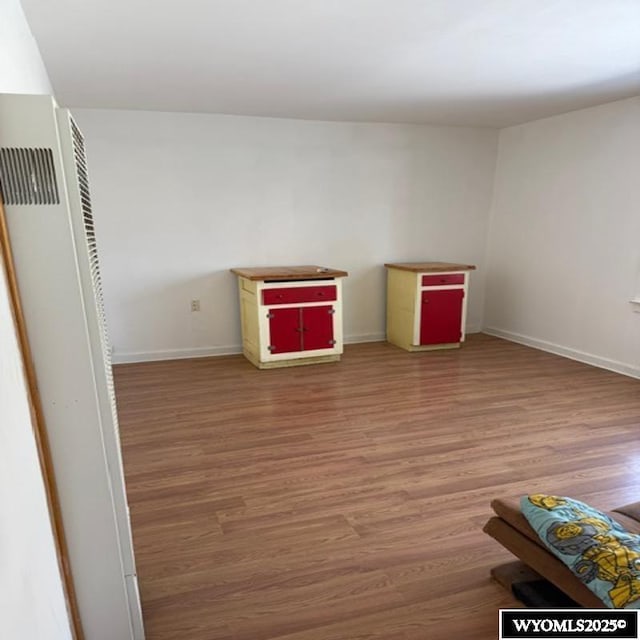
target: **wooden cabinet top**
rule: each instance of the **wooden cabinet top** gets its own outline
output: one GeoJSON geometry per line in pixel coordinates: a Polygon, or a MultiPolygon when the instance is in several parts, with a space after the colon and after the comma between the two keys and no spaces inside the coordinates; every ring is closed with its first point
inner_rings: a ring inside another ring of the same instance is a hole
{"type": "Polygon", "coordinates": [[[386,263],[384,267],[420,273],[433,272],[464,271],[475,270],[477,266],[465,264],[440,262],[414,262],[410,263],[386,263]]]}
{"type": "Polygon", "coordinates": [[[341,277],[345,277],[349,274],[345,271],[314,265],[305,265],[301,266],[263,267],[232,268],[230,272],[253,281],[276,280],[298,280],[321,279],[341,277]]]}

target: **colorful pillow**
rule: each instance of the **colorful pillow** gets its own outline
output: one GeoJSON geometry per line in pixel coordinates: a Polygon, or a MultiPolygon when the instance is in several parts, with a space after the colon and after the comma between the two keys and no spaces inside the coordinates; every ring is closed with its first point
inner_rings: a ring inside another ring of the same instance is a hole
{"type": "Polygon", "coordinates": [[[549,550],[572,570],[574,574],[610,608],[640,608],[640,535],[630,533],[607,515],[579,501],[564,497],[536,494],[521,498],[521,510],[532,527],[549,550]]]}

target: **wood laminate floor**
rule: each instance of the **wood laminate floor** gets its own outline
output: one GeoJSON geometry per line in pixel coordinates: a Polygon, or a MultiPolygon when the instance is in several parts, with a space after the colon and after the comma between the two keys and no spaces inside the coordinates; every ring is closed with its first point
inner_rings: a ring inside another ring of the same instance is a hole
{"type": "Polygon", "coordinates": [[[340,363],[259,372],[240,356],[126,365],[115,368],[124,458],[147,640],[468,640],[497,638],[497,608],[518,604],[488,576],[490,568],[512,557],[482,531],[492,496],[544,492],[572,495],[604,508],[640,499],[640,381],[483,335],[472,335],[461,350],[411,354],[381,342],[349,346],[340,363]]]}

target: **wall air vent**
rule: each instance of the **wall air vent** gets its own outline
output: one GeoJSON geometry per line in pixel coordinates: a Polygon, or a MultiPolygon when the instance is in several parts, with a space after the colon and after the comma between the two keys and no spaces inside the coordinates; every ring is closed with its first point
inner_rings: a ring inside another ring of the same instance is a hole
{"type": "MultiPolygon", "coordinates": [[[[96,640],[145,640],[119,438],[108,337],[106,327],[84,141],[68,110],[59,108],[50,95],[0,94],[0,191],[3,195],[15,267],[33,359],[59,494],[69,557],[60,557],[65,576],[70,565],[79,616],[74,615],[71,587],[66,593],[68,608],[85,633],[66,634],[96,640]]],[[[3,409],[0,405],[0,448],[2,444],[3,409]]],[[[0,369],[4,363],[0,352],[0,369]]]]}
{"type": "Polygon", "coordinates": [[[52,149],[39,148],[12,148],[0,147],[0,191],[5,205],[51,205],[60,203],[53,159],[52,149]]]}
{"type": "Polygon", "coordinates": [[[119,432],[114,383],[111,362],[111,348],[108,336],[101,278],[89,186],[86,155],[83,136],[73,119],[69,116],[73,153],[84,229],[90,265],[90,270],[95,298],[102,350],[104,358],[106,379],[115,432],[119,432]]]}

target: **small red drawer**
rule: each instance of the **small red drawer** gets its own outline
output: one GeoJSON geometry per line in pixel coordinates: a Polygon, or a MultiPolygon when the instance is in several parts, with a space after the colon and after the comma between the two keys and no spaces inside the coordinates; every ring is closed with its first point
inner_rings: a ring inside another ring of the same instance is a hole
{"type": "Polygon", "coordinates": [[[263,289],[263,304],[267,305],[300,303],[324,301],[336,301],[336,285],[325,286],[315,286],[284,288],[263,289]]]}
{"type": "Polygon", "coordinates": [[[435,274],[431,275],[424,275],[422,278],[422,286],[454,285],[462,285],[465,281],[465,274],[435,274]]]}

